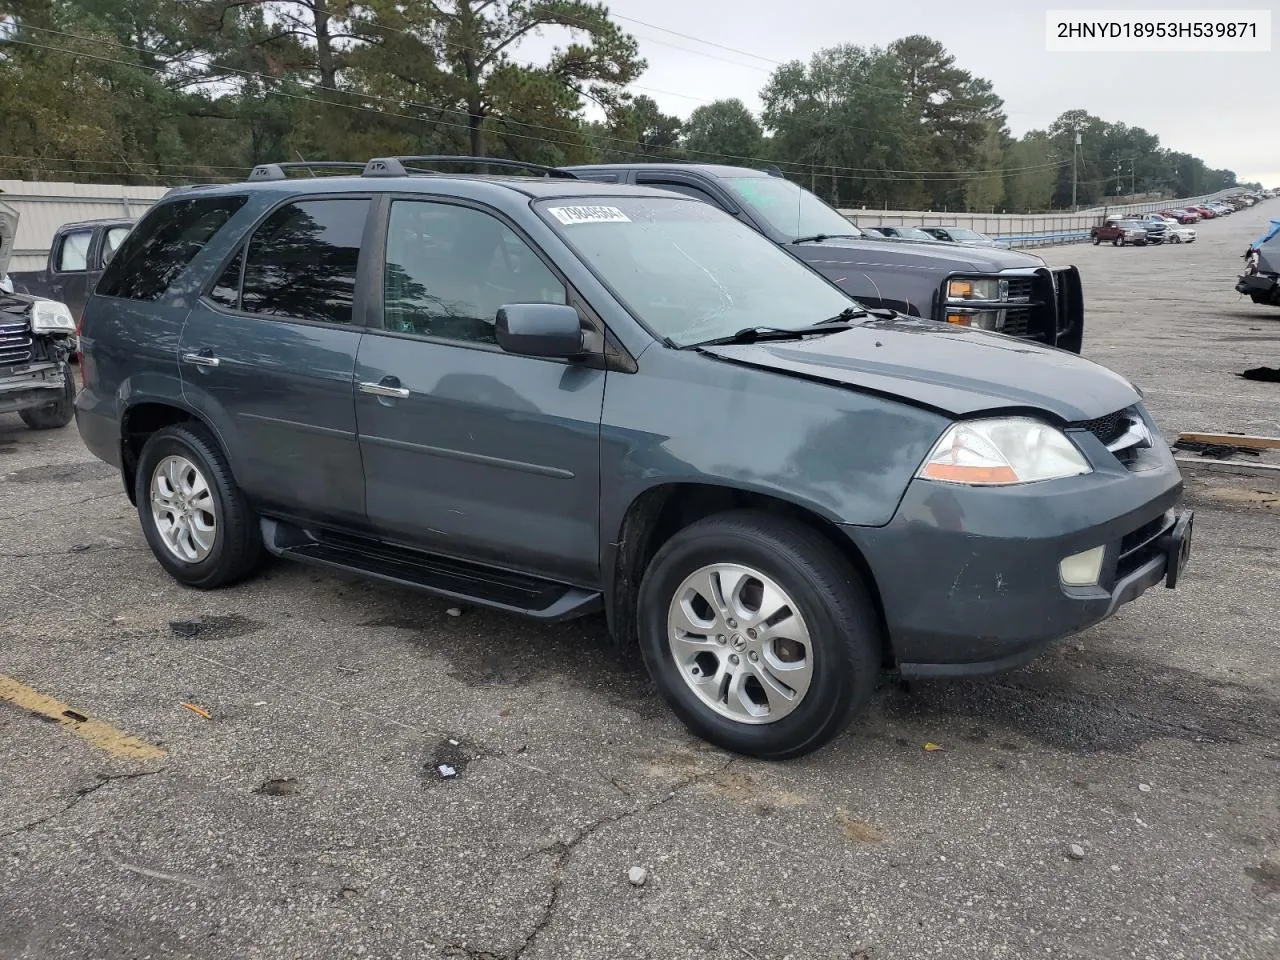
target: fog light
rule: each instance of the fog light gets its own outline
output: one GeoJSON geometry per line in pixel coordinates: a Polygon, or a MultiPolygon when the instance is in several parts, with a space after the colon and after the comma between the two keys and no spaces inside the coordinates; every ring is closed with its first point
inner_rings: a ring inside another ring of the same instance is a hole
{"type": "Polygon", "coordinates": [[[1096,585],[1099,581],[1106,547],[1100,546],[1068,557],[1060,562],[1059,568],[1060,580],[1064,585],[1079,587],[1096,585]]]}

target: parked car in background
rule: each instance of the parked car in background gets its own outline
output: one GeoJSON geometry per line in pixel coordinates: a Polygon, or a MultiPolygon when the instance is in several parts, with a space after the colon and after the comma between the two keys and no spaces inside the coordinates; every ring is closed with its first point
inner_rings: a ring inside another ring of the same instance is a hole
{"type": "Polygon", "coordinates": [[[1168,225],[1165,231],[1165,242],[1177,244],[1194,242],[1197,237],[1197,232],[1195,228],[1175,223],[1168,225]]]}
{"type": "Polygon", "coordinates": [[[1216,212],[1207,206],[1199,205],[1192,205],[1186,209],[1196,212],[1202,219],[1213,219],[1217,216],[1216,212]]]}
{"type": "Polygon", "coordinates": [[[290,177],[315,165],[260,165],[246,182],[173,190],[146,214],[91,295],[83,320],[85,384],[76,402],[77,424],[90,452],[118,469],[157,564],[184,586],[211,590],[252,576],[264,552],[553,623],[602,610],[617,645],[639,651],[661,695],[691,731],[727,750],[772,760],[801,756],[834,739],[867,705],[886,667],[907,676],[964,677],[1012,669],[1159,585],[1177,587],[1191,548],[1192,522],[1177,464],[1132,383],[1104,367],[1061,350],[861,306],[836,284],[717,206],[664,189],[584,181],[544,167],[534,177],[417,175],[425,158],[372,159],[358,176],[290,177]]]}
{"type": "Polygon", "coordinates": [[[921,225],[920,229],[940,241],[965,245],[986,246],[993,247],[998,246],[997,241],[989,236],[969,228],[956,226],[921,225]]]}
{"type": "Polygon", "coordinates": [[[584,179],[658,187],[709,202],[749,225],[831,280],[862,303],[962,326],[974,326],[1080,353],[1084,322],[1084,302],[1079,270],[1074,266],[1050,268],[1042,258],[1018,251],[935,242],[887,243],[870,237],[811,192],[775,173],[740,167],[703,164],[643,163],[590,165],[562,168],[584,179]]]}
{"type": "Polygon", "coordinates": [[[1148,243],[1149,235],[1147,225],[1138,220],[1118,218],[1107,218],[1104,223],[1091,228],[1090,236],[1094,246],[1107,241],[1116,246],[1134,245],[1143,247],[1148,243]]]}
{"type": "Polygon", "coordinates": [[[1199,214],[1191,210],[1180,208],[1160,211],[1160,214],[1174,220],[1179,223],[1184,224],[1192,224],[1200,222],[1201,218],[1199,214]]]}
{"type": "MultiPolygon", "coordinates": [[[[8,291],[0,291],[0,413],[17,413],[28,427],[39,430],[62,428],[73,419],[77,383],[68,363],[76,343],[74,319],[65,304],[47,299],[8,291]]],[[[6,271],[8,254],[0,249],[0,276],[6,271]]]]}
{"type": "Polygon", "coordinates": [[[114,218],[65,224],[56,231],[44,270],[36,273],[19,274],[13,278],[17,291],[65,303],[78,323],[89,293],[100,278],[106,265],[132,228],[134,220],[114,218]]]}
{"type": "Polygon", "coordinates": [[[922,230],[912,227],[879,225],[881,226],[862,226],[858,229],[869,235],[877,234],[884,237],[919,241],[936,242],[935,238],[922,230]]]}

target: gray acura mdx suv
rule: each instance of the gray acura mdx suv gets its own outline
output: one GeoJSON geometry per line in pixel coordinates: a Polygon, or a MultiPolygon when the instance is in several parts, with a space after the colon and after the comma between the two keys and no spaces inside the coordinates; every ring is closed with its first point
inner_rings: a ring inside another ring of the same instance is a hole
{"type": "Polygon", "coordinates": [[[960,676],[1014,667],[1162,582],[1173,587],[1188,556],[1192,515],[1177,509],[1183,484],[1171,455],[1127,380],[1074,354],[986,332],[864,308],[832,283],[723,210],[661,189],[604,185],[539,167],[540,177],[444,175],[427,171],[428,158],[381,158],[348,175],[295,178],[290,164],[260,166],[246,183],[174,189],[131,232],[87,305],[81,333],[84,385],[75,405],[80,432],[95,455],[118,467],[157,561],[183,584],[212,589],[249,576],[265,553],[349,571],[549,621],[603,609],[618,644],[637,645],[663,696],[693,731],[731,750],[772,759],[801,755],[832,739],[866,703],[885,667],[913,676],[960,676]]]}

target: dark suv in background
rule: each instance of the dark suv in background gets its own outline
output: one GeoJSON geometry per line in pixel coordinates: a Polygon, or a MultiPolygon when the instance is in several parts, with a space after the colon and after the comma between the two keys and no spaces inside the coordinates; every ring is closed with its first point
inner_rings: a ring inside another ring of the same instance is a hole
{"type": "Polygon", "coordinates": [[[1188,553],[1191,515],[1177,511],[1182,479],[1131,383],[1070,353],[958,326],[863,308],[842,289],[716,207],[663,189],[594,183],[540,167],[535,178],[435,174],[439,158],[378,158],[344,176],[292,177],[319,164],[257,167],[248,183],[177,189],[158,202],[126,239],[88,303],[82,329],[84,387],[76,401],[77,426],[92,453],[118,467],[156,560],[181,583],[211,589],[250,576],[265,552],[554,622],[603,609],[617,644],[639,649],[663,697],[695,732],[731,750],[773,759],[804,754],[836,736],[868,701],[883,668],[918,676],[958,676],[1006,669],[1105,617],[1155,584],[1175,585],[1188,553]]]}
{"type": "Polygon", "coordinates": [[[1080,353],[1085,314],[1079,271],[1074,267],[1049,269],[1041,258],[1020,251],[903,239],[867,234],[812,193],[772,172],[734,166],[648,163],[566,167],[579,177],[600,182],[656,187],[707,201],[752,227],[836,283],[859,302],[950,323],[991,330],[1080,353]]]}

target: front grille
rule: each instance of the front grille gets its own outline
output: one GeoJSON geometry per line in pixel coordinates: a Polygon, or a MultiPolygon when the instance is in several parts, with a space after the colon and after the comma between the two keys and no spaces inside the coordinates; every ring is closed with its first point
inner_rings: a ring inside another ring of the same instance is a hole
{"type": "Polygon", "coordinates": [[[1027,308],[1006,310],[1005,320],[1001,332],[1007,335],[1017,337],[1025,337],[1029,334],[1031,310],[1027,308]]]}
{"type": "Polygon", "coordinates": [[[1127,431],[1129,423],[1127,411],[1122,410],[1105,416],[1072,425],[1078,428],[1087,430],[1092,433],[1105,445],[1109,445],[1121,437],[1127,431]]]}
{"type": "Polygon", "coordinates": [[[1175,518],[1173,511],[1167,512],[1143,525],[1122,538],[1117,564],[1117,577],[1124,578],[1160,554],[1162,547],[1159,541],[1174,526],[1175,518]]]}
{"type": "Polygon", "coordinates": [[[0,322],[0,366],[23,364],[31,361],[33,344],[29,331],[29,323],[24,320],[19,322],[0,322]]]}
{"type": "Polygon", "coordinates": [[[1014,277],[1008,279],[1008,299],[1011,301],[1027,301],[1031,299],[1033,288],[1033,280],[1029,277],[1014,277]]]}

